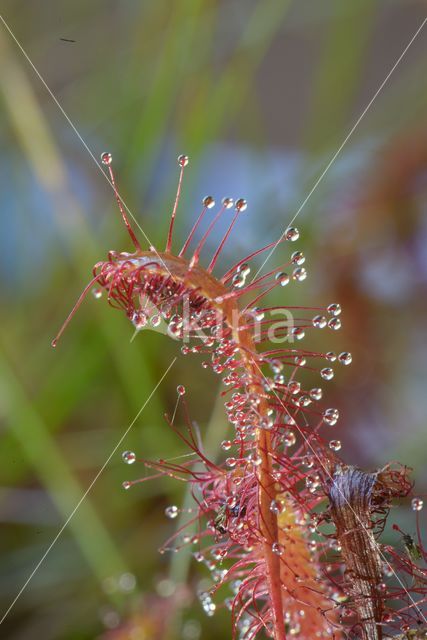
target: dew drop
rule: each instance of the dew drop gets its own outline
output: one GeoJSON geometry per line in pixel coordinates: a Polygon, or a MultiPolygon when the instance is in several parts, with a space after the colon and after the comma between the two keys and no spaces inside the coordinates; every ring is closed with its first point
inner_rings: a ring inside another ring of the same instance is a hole
{"type": "Polygon", "coordinates": [[[300,366],[302,367],[306,365],[306,358],[303,356],[301,355],[297,355],[299,356],[295,356],[294,361],[296,366],[300,366]]]}
{"type": "Polygon", "coordinates": [[[336,424],[339,418],[339,412],[337,409],[333,408],[327,408],[323,413],[323,417],[325,422],[330,425],[333,426],[336,424]]]}
{"type": "Polygon", "coordinates": [[[340,315],[341,313],[341,306],[337,303],[331,303],[327,308],[327,310],[331,315],[336,316],[340,315]]]}
{"type": "Polygon", "coordinates": [[[222,200],[222,204],[224,208],[228,209],[232,208],[232,207],[234,203],[234,199],[230,197],[224,197],[222,200]]]}
{"type": "Polygon", "coordinates": [[[291,258],[292,263],[297,265],[300,266],[305,262],[305,257],[302,251],[294,251],[296,252],[292,253],[291,258]]]}
{"type": "Polygon", "coordinates": [[[294,338],[298,340],[302,340],[305,336],[305,330],[300,327],[296,327],[291,330],[291,334],[294,338]]]}
{"type": "Polygon", "coordinates": [[[177,388],[177,392],[179,396],[181,396],[185,395],[186,391],[186,390],[185,386],[181,385],[178,385],[177,388]]]}
{"type": "Polygon", "coordinates": [[[286,447],[290,447],[296,444],[296,436],[294,432],[293,431],[289,431],[287,432],[286,432],[283,438],[283,442],[286,447]]]}
{"type": "Polygon", "coordinates": [[[146,325],[148,321],[147,315],[142,311],[135,311],[132,316],[132,322],[135,328],[135,329],[139,330],[143,329],[146,325]]]}
{"type": "Polygon", "coordinates": [[[276,500],[272,500],[270,504],[270,510],[272,513],[279,514],[282,512],[282,505],[280,501],[276,500]]]}
{"type": "Polygon", "coordinates": [[[112,154],[109,152],[103,152],[101,155],[101,161],[103,165],[107,166],[111,165],[112,161],[112,154]]]}
{"type": "Polygon", "coordinates": [[[256,321],[261,321],[263,320],[265,316],[265,312],[260,309],[256,307],[254,307],[252,311],[254,313],[256,321]]]}
{"type": "Polygon", "coordinates": [[[184,167],[188,165],[189,161],[189,157],[186,155],[183,154],[178,156],[177,161],[179,166],[184,167]]]}
{"type": "Polygon", "coordinates": [[[99,299],[102,297],[102,293],[103,293],[101,288],[96,287],[92,289],[92,293],[95,299],[99,299]]]}
{"type": "Polygon", "coordinates": [[[245,199],[241,198],[237,200],[235,206],[236,211],[242,212],[246,210],[247,208],[247,202],[245,199]]]}
{"type": "Polygon", "coordinates": [[[235,458],[233,457],[229,457],[231,458],[227,458],[226,461],[227,466],[231,468],[235,467],[237,462],[235,458]]]}
{"type": "Polygon", "coordinates": [[[132,464],[135,462],[136,458],[136,456],[134,452],[132,451],[124,451],[122,454],[122,458],[125,463],[128,464],[132,464]]]}
{"type": "Polygon", "coordinates": [[[423,501],[421,498],[417,497],[414,497],[411,502],[411,506],[413,511],[421,511],[423,508],[423,501]]]}
{"type": "Polygon", "coordinates": [[[339,362],[344,365],[350,365],[352,361],[352,354],[348,352],[343,352],[339,354],[338,359],[339,362]]]}
{"type": "Polygon", "coordinates": [[[312,319],[312,323],[315,328],[317,328],[321,329],[325,327],[327,323],[327,321],[325,317],[321,315],[317,315],[312,319]]]}
{"type": "Polygon", "coordinates": [[[292,276],[293,280],[298,281],[296,282],[301,282],[305,280],[307,276],[307,272],[305,268],[303,267],[297,267],[293,272],[292,276]]]}
{"type": "Polygon", "coordinates": [[[166,506],[165,513],[166,517],[167,517],[170,519],[175,519],[178,515],[179,511],[177,506],[176,505],[172,505],[167,507],[166,506]]]}
{"type": "Polygon", "coordinates": [[[294,395],[299,393],[299,392],[301,388],[301,384],[297,381],[291,381],[293,382],[289,382],[288,387],[289,392],[294,395]]]}
{"type": "Polygon", "coordinates": [[[131,486],[131,482],[129,481],[125,481],[122,483],[122,487],[126,490],[128,490],[131,486]]]}
{"type": "Polygon", "coordinates": [[[336,354],[335,353],[330,351],[326,353],[326,359],[331,362],[334,362],[337,358],[336,354]]]}
{"type": "Polygon", "coordinates": [[[283,551],[280,545],[276,542],[275,541],[272,545],[272,552],[276,555],[281,556],[283,553],[283,551]]]}
{"type": "Polygon", "coordinates": [[[230,449],[232,445],[232,442],[229,440],[225,440],[221,442],[221,448],[225,451],[231,450],[230,449]]]}
{"type": "Polygon", "coordinates": [[[314,400],[319,401],[317,400],[321,400],[323,393],[322,389],[318,387],[316,388],[312,388],[309,393],[310,397],[314,400]]]}
{"type": "Polygon", "coordinates": [[[285,232],[285,236],[286,240],[291,241],[296,241],[299,237],[299,232],[297,228],[295,227],[288,227],[285,232]]]}
{"type": "Polygon", "coordinates": [[[232,279],[232,283],[233,287],[238,288],[243,288],[246,283],[246,278],[243,273],[238,273],[234,275],[232,279]]]}
{"type": "Polygon", "coordinates": [[[289,283],[290,279],[288,275],[284,272],[280,272],[276,274],[275,278],[278,283],[283,287],[287,285],[289,283]]]}
{"type": "Polygon", "coordinates": [[[329,448],[334,451],[338,451],[340,450],[342,446],[341,441],[337,440],[331,440],[329,443],[329,448]]]}
{"type": "Polygon", "coordinates": [[[323,368],[320,372],[321,377],[324,379],[329,381],[330,380],[334,377],[334,372],[332,368],[326,367],[327,368],[323,368]]]}
{"type": "Polygon", "coordinates": [[[159,326],[161,322],[161,318],[160,315],[156,314],[150,317],[150,323],[153,327],[157,327],[159,326]]]}
{"type": "Polygon", "coordinates": [[[334,317],[328,321],[328,327],[334,330],[339,330],[341,327],[341,321],[338,317],[334,317]]]}
{"type": "Polygon", "coordinates": [[[213,197],[209,195],[210,196],[205,196],[202,201],[203,206],[209,209],[213,208],[215,205],[215,201],[213,197]]]}

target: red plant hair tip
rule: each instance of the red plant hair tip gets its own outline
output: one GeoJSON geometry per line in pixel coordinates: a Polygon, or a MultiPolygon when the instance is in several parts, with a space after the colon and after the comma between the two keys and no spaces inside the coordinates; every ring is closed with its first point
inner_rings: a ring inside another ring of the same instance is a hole
{"type": "Polygon", "coordinates": [[[56,347],[60,338],[73,317],[91,288],[102,276],[101,274],[98,274],[88,283],[80,295],[73,307],[71,311],[62,325],[58,333],[55,338],[51,341],[51,345],[54,349],[56,347]]]}
{"type": "Polygon", "coordinates": [[[231,222],[212,259],[207,269],[209,273],[213,270],[221,252],[235,224],[240,213],[247,209],[247,203],[245,199],[241,198],[236,201],[235,208],[235,214],[231,222]]]}
{"type": "Polygon", "coordinates": [[[173,231],[175,219],[180,197],[183,177],[185,167],[189,164],[189,157],[186,155],[180,155],[177,160],[180,167],[180,171],[177,189],[174,205],[171,216],[170,224],[168,233],[165,251],[167,253],[171,252],[172,243],[173,231]]]}
{"type": "Polygon", "coordinates": [[[201,252],[205,244],[215,225],[218,221],[226,209],[230,209],[234,204],[234,200],[230,197],[222,198],[222,205],[220,209],[215,216],[211,222],[207,230],[202,238],[199,242],[194,252],[190,262],[190,269],[194,267],[198,263],[201,252]]]}
{"type": "Polygon", "coordinates": [[[187,239],[184,244],[178,256],[181,257],[184,255],[194,236],[206,213],[207,209],[213,208],[215,205],[215,199],[211,196],[207,196],[202,200],[203,208],[192,228],[187,239]]]}
{"type": "Polygon", "coordinates": [[[114,174],[112,168],[112,154],[109,152],[103,152],[101,155],[101,161],[104,166],[107,166],[111,183],[118,206],[124,222],[133,243],[136,249],[140,251],[141,250],[141,246],[132,228],[124,208],[123,203],[118,191],[115,180],[114,174]]]}

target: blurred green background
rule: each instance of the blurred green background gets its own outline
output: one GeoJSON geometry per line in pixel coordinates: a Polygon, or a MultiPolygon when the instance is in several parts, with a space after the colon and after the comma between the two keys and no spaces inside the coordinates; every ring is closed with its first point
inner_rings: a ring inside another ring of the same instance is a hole
{"type": "MultiPolygon", "coordinates": [[[[122,481],[145,476],[143,464],[125,466],[120,453],[127,448],[148,459],[186,453],[164,422],[162,413],[173,410],[178,382],[187,387],[192,417],[198,421],[208,450],[215,456],[226,431],[216,377],[200,367],[200,358],[181,357],[179,345],[154,332],[141,332],[133,342],[130,322],[90,295],[55,351],[49,344],[89,277],[94,263],[105,258],[109,249],[130,250],[130,242],[120,222],[111,189],[94,161],[104,149],[112,152],[122,196],[153,244],[162,248],[177,180],[176,155],[183,152],[190,155],[177,226],[177,243],[185,238],[205,194],[246,196],[250,205],[222,260],[222,268],[280,235],[426,16],[425,0],[322,0],[181,0],[64,2],[2,0],[2,16],[65,112],[61,111],[5,26],[0,24],[1,233],[0,238],[1,305],[0,380],[1,453],[0,519],[1,523],[0,602],[3,615],[175,356],[176,362],[2,624],[0,636],[14,640],[103,638],[141,640],[151,638],[195,640],[230,636],[228,613],[205,619],[194,596],[208,572],[190,560],[189,552],[159,555],[157,549],[177,525],[163,516],[166,505],[183,503],[185,487],[171,480],[145,483],[123,492],[122,481]]],[[[422,31],[297,219],[302,236],[298,245],[308,256],[309,281],[273,295],[272,301],[314,305],[338,301],[343,305],[343,329],[338,335],[327,330],[316,336],[318,349],[350,349],[355,363],[329,384],[328,405],[340,407],[343,417],[338,428],[344,460],[373,469],[395,459],[412,466],[420,495],[427,490],[426,468],[427,172],[427,30],[422,31]]],[[[289,247],[280,247],[270,262],[271,268],[288,258],[289,247]]],[[[412,516],[406,507],[395,515],[412,532],[412,516]]],[[[211,238],[211,250],[223,229],[211,238]]]]}

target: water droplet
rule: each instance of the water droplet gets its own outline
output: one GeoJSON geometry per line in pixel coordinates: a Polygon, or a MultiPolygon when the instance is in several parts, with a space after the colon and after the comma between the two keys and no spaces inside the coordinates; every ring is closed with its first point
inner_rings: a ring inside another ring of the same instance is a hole
{"type": "Polygon", "coordinates": [[[284,272],[280,272],[276,274],[275,279],[279,282],[280,286],[284,287],[285,286],[289,283],[290,279],[288,275],[284,272]]]}
{"type": "Polygon", "coordinates": [[[297,366],[301,366],[302,367],[306,365],[306,359],[304,356],[300,355],[296,356],[295,355],[294,361],[297,366]]]}
{"type": "Polygon", "coordinates": [[[314,388],[310,390],[309,394],[312,399],[317,401],[322,399],[323,392],[321,388],[314,388]]]}
{"type": "Polygon", "coordinates": [[[170,519],[175,519],[178,515],[179,511],[177,506],[176,505],[172,505],[167,507],[166,506],[165,513],[166,517],[167,517],[170,519]]]}
{"type": "Polygon", "coordinates": [[[301,384],[297,381],[291,381],[293,382],[289,382],[288,387],[289,392],[294,395],[299,393],[301,388],[301,384]]]}
{"type": "Polygon", "coordinates": [[[283,508],[281,502],[277,500],[272,500],[270,504],[270,510],[272,513],[279,514],[282,512],[283,508]]]}
{"type": "Polygon", "coordinates": [[[221,442],[221,445],[222,449],[226,451],[230,450],[231,446],[232,446],[232,442],[229,440],[225,440],[221,442]]]}
{"type": "Polygon", "coordinates": [[[286,432],[283,438],[283,442],[286,447],[290,447],[295,445],[296,441],[296,436],[294,432],[293,431],[289,431],[287,432],[286,432]]]}
{"type": "Polygon", "coordinates": [[[187,155],[181,154],[183,155],[179,155],[177,160],[179,165],[179,166],[184,167],[188,165],[189,161],[189,157],[187,155]]]}
{"type": "Polygon", "coordinates": [[[122,487],[126,490],[128,490],[131,486],[131,482],[129,481],[125,481],[122,483],[122,487]]]}
{"type": "Polygon", "coordinates": [[[135,462],[136,458],[136,456],[134,452],[132,451],[124,451],[122,454],[122,458],[125,463],[128,464],[132,464],[135,462]]]}
{"type": "Polygon", "coordinates": [[[339,418],[339,412],[337,409],[333,408],[327,408],[323,413],[323,417],[325,422],[330,425],[333,426],[336,424],[339,418]]]}
{"type": "Polygon", "coordinates": [[[160,325],[161,321],[161,316],[157,314],[156,314],[152,316],[151,315],[150,322],[153,327],[157,327],[160,325]]]}
{"type": "Polygon", "coordinates": [[[348,352],[343,352],[339,354],[338,359],[340,363],[344,365],[348,365],[351,364],[352,360],[352,354],[348,352]]]}
{"type": "Polygon", "coordinates": [[[331,440],[329,443],[329,448],[334,451],[338,451],[341,449],[342,445],[340,440],[331,440]]]}
{"type": "Polygon", "coordinates": [[[237,211],[242,212],[246,210],[247,208],[247,202],[245,199],[241,198],[236,201],[235,208],[237,211]]]}
{"type": "Polygon", "coordinates": [[[231,468],[235,467],[237,462],[235,458],[233,457],[231,457],[226,459],[226,464],[231,468]]]}
{"type": "Polygon", "coordinates": [[[330,380],[334,377],[334,372],[332,368],[326,367],[327,368],[323,368],[320,372],[321,377],[324,379],[329,381],[330,380]]]}
{"type": "Polygon", "coordinates": [[[261,321],[263,320],[265,316],[265,312],[260,309],[256,307],[254,307],[252,311],[254,313],[256,321],[261,321]]]}
{"type": "Polygon", "coordinates": [[[291,330],[291,335],[298,340],[302,340],[305,336],[305,330],[300,327],[296,327],[291,330]]]}
{"type": "Polygon", "coordinates": [[[328,327],[334,330],[339,330],[341,327],[341,321],[338,317],[334,317],[328,321],[328,327]]]}
{"type": "Polygon", "coordinates": [[[292,278],[296,281],[301,282],[305,280],[307,276],[307,272],[305,268],[303,267],[298,267],[293,271],[292,278]]]}
{"type": "Polygon", "coordinates": [[[222,200],[222,204],[224,208],[228,209],[232,208],[232,207],[234,203],[234,199],[230,197],[224,197],[222,200]]]}
{"type": "Polygon", "coordinates": [[[299,237],[299,232],[297,228],[295,227],[288,227],[285,232],[285,236],[286,240],[291,241],[296,241],[299,237]]]}
{"type": "Polygon", "coordinates": [[[411,502],[411,506],[413,511],[421,511],[423,507],[423,501],[421,498],[417,497],[414,497],[411,502]]]}
{"type": "Polygon", "coordinates": [[[336,354],[335,353],[330,351],[326,353],[326,359],[331,362],[334,362],[337,358],[336,354]]]}
{"type": "Polygon", "coordinates": [[[275,542],[272,545],[272,552],[277,555],[280,556],[283,554],[283,550],[280,545],[279,543],[275,542]]]}
{"type": "Polygon", "coordinates": [[[112,154],[109,152],[103,152],[101,155],[101,160],[102,164],[107,166],[111,165],[112,161],[112,154]]]}
{"type": "Polygon", "coordinates": [[[137,330],[139,330],[143,329],[146,325],[148,321],[147,315],[142,311],[135,311],[132,316],[132,320],[131,320],[134,326],[137,330]]]}
{"type": "Polygon", "coordinates": [[[246,283],[246,278],[244,274],[239,272],[240,273],[235,274],[232,279],[232,285],[236,288],[242,288],[246,283]]]}
{"type": "Polygon", "coordinates": [[[181,396],[185,395],[186,391],[186,390],[185,386],[181,385],[178,385],[177,388],[177,392],[179,396],[181,396]]]}
{"type": "Polygon", "coordinates": [[[300,266],[305,262],[305,257],[302,251],[296,251],[292,253],[291,258],[292,263],[297,265],[300,266]]]}
{"type": "Polygon", "coordinates": [[[332,303],[327,307],[327,311],[334,316],[337,316],[341,314],[341,306],[337,303],[332,303]]]}
{"type": "Polygon", "coordinates": [[[215,201],[213,197],[211,196],[205,196],[202,202],[203,206],[209,209],[213,208],[215,205],[215,201]]]}
{"type": "Polygon", "coordinates": [[[92,293],[95,299],[100,299],[102,296],[103,292],[101,288],[96,287],[92,289],[92,293]]]}
{"type": "Polygon", "coordinates": [[[317,315],[312,319],[312,323],[315,328],[319,328],[321,329],[325,327],[327,323],[327,321],[325,317],[321,315],[317,315]]]}

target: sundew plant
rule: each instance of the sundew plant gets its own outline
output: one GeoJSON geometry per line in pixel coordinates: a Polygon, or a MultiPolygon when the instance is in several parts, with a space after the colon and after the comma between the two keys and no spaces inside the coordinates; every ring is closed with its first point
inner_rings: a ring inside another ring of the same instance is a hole
{"type": "MultiPolygon", "coordinates": [[[[186,482],[194,500],[186,523],[160,550],[172,547],[180,553],[192,553],[196,561],[207,566],[212,585],[198,595],[208,617],[221,607],[230,609],[230,637],[245,640],[262,638],[311,640],[315,638],[378,640],[385,638],[426,638],[425,606],[427,590],[426,551],[422,541],[420,521],[424,500],[414,494],[408,468],[395,462],[373,471],[366,471],[340,460],[339,411],[328,404],[327,387],[340,367],[352,364],[351,352],[316,352],[309,348],[310,333],[331,328],[331,350],[333,346],[333,332],[341,328],[341,307],[337,301],[321,307],[286,306],[286,287],[306,280],[305,256],[297,245],[299,230],[289,226],[278,241],[258,248],[225,271],[221,268],[222,249],[242,216],[248,216],[246,200],[225,197],[217,209],[213,196],[204,197],[201,212],[182,247],[175,247],[173,234],[187,156],[178,157],[180,172],[177,193],[164,249],[156,246],[143,250],[130,224],[113,176],[111,154],[103,153],[102,161],[109,173],[121,214],[134,246],[134,252],[109,251],[107,260],[96,263],[92,278],[53,343],[53,347],[88,291],[93,288],[98,298],[104,291],[110,306],[122,310],[136,330],[164,325],[171,338],[180,341],[182,355],[203,354],[203,367],[212,369],[223,380],[222,400],[233,435],[219,444],[224,453],[220,461],[210,460],[203,447],[203,432],[191,422],[191,389],[177,382],[177,409],[162,428],[174,430],[192,455],[182,461],[143,461],[152,472],[148,477],[123,483],[126,490],[139,481],[166,476],[186,482]],[[390,508],[399,501],[413,510],[415,537],[393,524],[390,508]],[[212,256],[206,256],[206,243],[220,218],[229,216],[229,226],[212,256]],[[265,262],[280,243],[289,249],[287,261],[275,269],[265,269],[265,262]],[[281,306],[267,306],[268,293],[277,287],[283,289],[281,306]],[[389,517],[397,545],[384,544],[381,535],[389,517]],[[306,388],[306,372],[318,374],[318,386],[306,388]],[[178,415],[185,427],[178,427],[178,415]]],[[[122,456],[129,465],[136,461],[138,454],[127,450],[122,456]]],[[[165,512],[174,520],[181,510],[173,504],[165,512]]]]}

